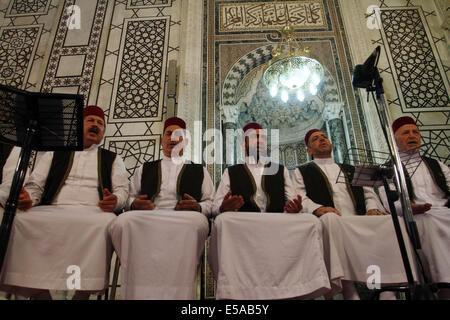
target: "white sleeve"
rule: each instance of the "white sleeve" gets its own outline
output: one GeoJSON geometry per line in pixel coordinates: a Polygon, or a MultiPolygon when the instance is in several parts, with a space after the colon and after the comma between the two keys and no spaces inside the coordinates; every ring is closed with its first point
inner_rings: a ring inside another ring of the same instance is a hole
{"type": "Polygon", "coordinates": [[[26,190],[29,194],[34,206],[39,204],[41,200],[42,193],[43,193],[53,157],[53,152],[51,151],[49,152],[45,152],[39,160],[36,165],[27,182],[24,186],[26,190]]]}
{"type": "Polygon", "coordinates": [[[137,196],[139,196],[141,191],[141,180],[143,168],[142,164],[140,167],[136,169],[133,175],[130,180],[130,187],[128,200],[127,207],[126,205],[127,210],[131,210],[131,205],[137,196]]]}
{"type": "Polygon", "coordinates": [[[302,198],[302,204],[303,208],[301,212],[304,212],[311,213],[318,208],[323,206],[320,204],[318,204],[311,200],[306,194],[306,187],[304,183],[303,177],[299,169],[297,168],[294,172],[294,177],[293,181],[296,194],[300,194],[302,198]]]}
{"type": "Polygon", "coordinates": [[[119,211],[126,206],[129,195],[129,182],[127,172],[122,158],[118,155],[116,155],[113,165],[111,174],[112,188],[111,192],[117,196],[117,203],[116,207],[114,211],[119,211]]]}
{"type": "Polygon", "coordinates": [[[449,167],[444,164],[443,163],[439,161],[439,164],[445,177],[447,185],[447,187],[450,191],[450,171],[449,167]]]}
{"type": "Polygon", "coordinates": [[[288,169],[285,166],[284,168],[284,172],[285,190],[285,196],[286,202],[295,198],[296,198],[297,195],[295,191],[294,185],[290,177],[288,169]]]}
{"type": "MultiPolygon", "coordinates": [[[[378,190],[382,204],[386,212],[391,213],[392,213],[390,209],[389,203],[386,194],[384,186],[380,186],[378,190]]],[[[403,215],[403,212],[400,200],[396,200],[394,204],[396,212],[399,216],[403,215]]],[[[389,183],[389,188],[392,190],[396,190],[395,184],[393,183],[389,183]]]]}
{"type": "Polygon", "coordinates": [[[204,175],[202,185],[202,195],[201,202],[199,203],[202,209],[202,213],[206,216],[208,217],[211,215],[215,193],[214,185],[208,171],[205,167],[203,167],[203,171],[204,175]]]}
{"type": "MultiPolygon", "coordinates": [[[[7,160],[3,168],[2,175],[2,182],[0,186],[0,205],[4,207],[9,196],[11,186],[20,153],[21,149],[20,147],[13,147],[7,160]]],[[[27,170],[27,176],[29,171],[27,170]]]]}
{"type": "Polygon", "coordinates": [[[363,186],[366,209],[367,211],[372,210],[377,210],[382,212],[385,211],[384,207],[376,193],[373,188],[369,187],[364,187],[363,186]]]}
{"type": "Polygon", "coordinates": [[[221,178],[221,181],[215,195],[213,204],[212,213],[213,216],[216,216],[220,214],[220,207],[226,194],[227,194],[230,189],[230,180],[228,172],[228,168],[227,170],[226,168],[221,178]]]}

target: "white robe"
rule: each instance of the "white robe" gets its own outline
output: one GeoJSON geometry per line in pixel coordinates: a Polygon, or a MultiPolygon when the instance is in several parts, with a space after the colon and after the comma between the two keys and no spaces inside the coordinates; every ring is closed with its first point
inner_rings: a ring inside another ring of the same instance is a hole
{"type": "MultiPolygon", "coordinates": [[[[321,295],[329,290],[330,286],[324,262],[321,234],[321,226],[317,218],[310,215],[287,214],[279,213],[266,213],[267,198],[261,186],[264,164],[255,164],[247,160],[247,165],[254,179],[257,190],[254,199],[261,212],[254,213],[244,212],[228,212],[220,213],[219,209],[225,195],[230,189],[230,181],[228,169],[225,170],[214,201],[213,213],[216,217],[211,237],[211,242],[208,259],[217,283],[216,299],[284,299],[297,297],[308,298],[313,298],[321,295]]],[[[288,171],[284,168],[284,190],[286,199],[291,200],[296,197],[288,171]]]]}
{"type": "MultiPolygon", "coordinates": [[[[109,279],[109,269],[112,252],[112,245],[107,231],[109,224],[117,217],[112,213],[102,212],[98,205],[99,197],[97,189],[97,146],[95,145],[87,150],[75,153],[72,169],[60,192],[50,206],[36,206],[25,212],[18,211],[14,222],[6,259],[3,266],[1,284],[12,291],[17,287],[57,290],[77,289],[91,291],[101,291],[107,286],[109,279]],[[81,272],[80,277],[81,288],[71,288],[67,281],[70,275],[67,268],[72,265],[78,266],[81,272]]],[[[35,203],[39,202],[50,166],[52,153],[45,153],[37,164],[25,187],[35,203]]],[[[117,209],[125,204],[128,194],[128,181],[126,171],[121,158],[117,155],[112,168],[112,188],[111,192],[117,195],[119,202],[117,209]]]]}
{"type": "MultiPolygon", "coordinates": [[[[423,214],[417,214],[412,217],[416,223],[421,243],[422,248],[419,252],[423,263],[426,274],[431,281],[437,283],[450,283],[450,208],[444,206],[447,201],[444,193],[437,185],[431,175],[424,161],[418,162],[404,154],[400,155],[410,176],[415,196],[414,202],[417,204],[432,203],[431,209],[423,214]]],[[[444,163],[439,162],[441,168],[444,174],[448,186],[450,189],[450,170],[444,163]]],[[[385,194],[384,187],[380,187],[380,195],[385,207],[389,210],[389,205],[385,194]]],[[[403,215],[400,201],[396,201],[394,204],[398,215],[403,215]]],[[[390,184],[390,189],[395,190],[394,185],[390,184]]],[[[418,157],[417,153],[414,157],[418,157]]]]}
{"type": "Polygon", "coordinates": [[[301,214],[246,212],[224,212],[216,217],[210,241],[210,249],[208,253],[208,260],[217,283],[216,299],[236,299],[240,300],[301,298],[312,299],[320,296],[329,291],[330,285],[323,255],[322,228],[319,219],[310,214],[301,214]]]}
{"type": "Polygon", "coordinates": [[[188,211],[158,210],[144,211],[137,210],[126,212],[118,217],[111,225],[109,230],[114,247],[121,263],[120,274],[120,293],[121,299],[134,300],[153,299],[160,300],[173,299],[192,300],[195,296],[195,283],[197,268],[204,249],[205,243],[209,230],[208,221],[205,215],[198,212],[188,211]]]}
{"type": "MultiPolygon", "coordinates": [[[[160,192],[154,201],[155,209],[150,211],[140,210],[129,211],[119,216],[110,227],[110,232],[113,243],[121,263],[120,275],[121,291],[121,299],[195,299],[195,280],[197,268],[209,230],[207,217],[210,213],[214,194],[214,186],[207,170],[203,167],[204,173],[201,203],[202,213],[190,211],[174,211],[178,200],[176,191],[178,175],[183,165],[172,162],[170,158],[164,157],[161,163],[161,183],[160,192]]],[[[129,208],[136,197],[141,194],[141,184],[142,166],[140,166],[131,179],[131,194],[128,204],[129,208]]]]}

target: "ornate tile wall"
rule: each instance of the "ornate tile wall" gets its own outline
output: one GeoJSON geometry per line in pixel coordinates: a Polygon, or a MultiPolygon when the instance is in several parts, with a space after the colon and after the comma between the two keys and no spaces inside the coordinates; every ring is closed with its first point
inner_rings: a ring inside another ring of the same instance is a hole
{"type": "Polygon", "coordinates": [[[167,68],[169,60],[178,60],[181,2],[174,0],[97,0],[36,0],[32,1],[2,0],[0,6],[0,83],[32,91],[74,93],[83,94],[86,104],[96,104],[103,108],[107,117],[104,147],[117,152],[123,157],[129,174],[133,173],[135,168],[145,161],[160,158],[159,142],[165,111],[167,68]],[[73,27],[75,22],[79,23],[79,27],[73,27]]]}
{"type": "Polygon", "coordinates": [[[450,165],[450,87],[449,83],[450,69],[450,56],[443,29],[439,27],[438,13],[432,1],[402,1],[386,0],[377,2],[380,9],[381,25],[378,34],[372,37],[372,43],[382,45],[385,56],[385,63],[381,65],[380,73],[387,84],[386,96],[392,119],[405,115],[410,116],[415,119],[419,126],[423,141],[430,155],[450,165]]]}
{"type": "Polygon", "coordinates": [[[0,1],[0,83],[22,89],[34,91],[39,91],[41,83],[41,68],[44,63],[47,46],[50,41],[50,35],[52,28],[58,9],[58,1],[54,0],[16,1],[0,1]]]}
{"type": "MultiPolygon", "coordinates": [[[[261,71],[263,64],[269,60],[271,51],[278,42],[281,35],[279,30],[287,24],[293,25],[300,40],[310,47],[312,51],[326,67],[329,77],[325,80],[329,90],[324,94],[330,102],[343,101],[345,105],[344,110],[349,141],[352,147],[369,148],[369,139],[360,101],[354,94],[351,83],[351,68],[352,64],[338,1],[327,0],[307,1],[282,1],[220,0],[204,1],[205,10],[204,69],[205,86],[203,90],[204,98],[204,111],[207,127],[221,129],[223,125],[220,109],[221,105],[236,105],[246,92],[258,92],[258,88],[252,87],[250,78],[261,71]]],[[[257,120],[263,122],[269,128],[277,128],[275,124],[284,119],[288,122],[296,121],[308,126],[325,126],[320,117],[296,119],[290,112],[297,107],[291,104],[283,110],[277,109],[275,114],[270,114],[270,107],[264,107],[268,100],[266,96],[253,94],[253,102],[246,101],[247,106],[251,104],[258,116],[248,115],[247,119],[242,116],[243,112],[236,122],[238,128],[245,121],[257,120]]],[[[280,161],[290,167],[294,167],[306,161],[306,154],[302,136],[298,136],[297,140],[280,147],[280,161]]],[[[214,297],[214,282],[207,276],[206,297],[214,297]]],[[[215,165],[212,177],[219,183],[224,166],[215,165]]],[[[283,134],[288,134],[285,130],[283,134]]]]}
{"type": "Polygon", "coordinates": [[[105,137],[104,147],[121,155],[131,176],[136,168],[144,162],[159,159],[160,155],[160,138],[162,131],[162,122],[166,113],[165,102],[168,60],[178,60],[179,50],[180,14],[180,1],[160,0],[147,1],[121,0],[114,2],[109,34],[106,45],[105,57],[102,63],[102,72],[99,80],[97,104],[108,110],[108,125],[105,137]]]}

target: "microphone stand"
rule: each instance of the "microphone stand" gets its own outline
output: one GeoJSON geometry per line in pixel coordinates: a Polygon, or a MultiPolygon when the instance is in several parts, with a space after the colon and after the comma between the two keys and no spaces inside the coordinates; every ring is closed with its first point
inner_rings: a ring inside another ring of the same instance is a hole
{"type": "MultiPolygon", "coordinates": [[[[422,284],[415,284],[411,266],[409,261],[394,202],[400,196],[401,204],[407,232],[414,248],[421,249],[420,239],[418,233],[417,226],[413,218],[412,210],[406,184],[406,180],[402,164],[395,141],[394,135],[390,126],[391,121],[385,100],[382,82],[383,80],[379,74],[376,64],[378,61],[380,50],[379,45],[374,52],[367,60],[363,66],[357,66],[354,71],[363,70],[362,75],[367,77],[359,83],[355,83],[356,76],[354,74],[353,85],[356,87],[365,87],[368,94],[371,92],[376,94],[375,102],[377,111],[393,164],[394,183],[398,192],[391,191],[387,182],[386,177],[382,177],[385,188],[397,237],[408,282],[409,291],[407,296],[414,300],[430,300],[434,299],[430,285],[426,283],[422,284]]],[[[420,257],[416,257],[420,263],[420,257]]],[[[425,274],[421,275],[425,278],[425,274]]],[[[419,276],[422,273],[418,272],[419,276]]]]}
{"type": "Polygon", "coordinates": [[[0,271],[1,271],[7,250],[12,227],[18,204],[18,200],[25,178],[31,154],[31,143],[36,130],[37,124],[35,120],[31,120],[28,128],[27,128],[23,146],[22,147],[13,179],[11,184],[10,193],[6,203],[3,218],[0,227],[0,271]]]}

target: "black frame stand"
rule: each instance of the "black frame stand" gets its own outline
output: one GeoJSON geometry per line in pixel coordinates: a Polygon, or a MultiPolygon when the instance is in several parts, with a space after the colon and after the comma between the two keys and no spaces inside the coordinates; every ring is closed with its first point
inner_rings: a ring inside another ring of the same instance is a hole
{"type": "Polygon", "coordinates": [[[29,92],[2,85],[0,85],[0,141],[22,147],[11,185],[9,196],[6,203],[4,212],[0,227],[0,271],[1,273],[7,250],[12,228],[18,204],[18,199],[22,189],[30,160],[32,150],[41,151],[76,151],[83,150],[83,109],[84,99],[83,95],[70,94],[29,92]]]}
{"type": "Polygon", "coordinates": [[[18,200],[25,178],[31,154],[31,142],[36,131],[37,125],[37,121],[31,121],[29,128],[27,128],[23,146],[21,150],[18,162],[11,185],[9,196],[6,203],[3,217],[0,228],[0,271],[2,269],[3,264],[7,249],[11,231],[18,204],[18,200]]]}
{"type": "MultiPolygon", "coordinates": [[[[376,105],[379,118],[392,161],[394,182],[397,190],[390,190],[387,176],[383,174],[382,178],[388,200],[396,234],[402,257],[408,282],[407,298],[414,300],[430,300],[434,299],[431,285],[427,283],[424,272],[420,272],[421,268],[417,268],[417,272],[418,276],[422,275],[423,279],[419,279],[419,284],[415,283],[410,261],[407,254],[405,242],[401,230],[397,213],[395,209],[394,202],[400,199],[406,228],[409,237],[415,250],[421,248],[420,240],[416,224],[413,218],[412,210],[406,184],[406,180],[403,167],[395,141],[394,135],[390,125],[391,121],[385,100],[382,79],[376,66],[380,53],[380,47],[379,45],[363,65],[357,65],[355,68],[352,81],[355,88],[365,88],[368,93],[376,94],[374,101],[376,105]]],[[[420,257],[416,254],[416,266],[420,261],[420,257]]]]}

